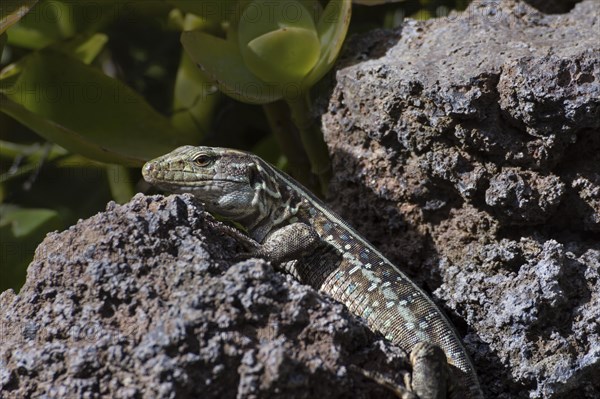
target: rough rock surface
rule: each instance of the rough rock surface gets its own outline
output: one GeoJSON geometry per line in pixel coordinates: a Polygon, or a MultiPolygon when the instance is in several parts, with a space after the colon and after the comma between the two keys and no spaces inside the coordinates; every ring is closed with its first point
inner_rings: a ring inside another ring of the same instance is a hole
{"type": "Polygon", "coordinates": [[[241,250],[227,233],[227,227],[214,220],[191,196],[149,197],[138,195],[125,206],[109,205],[107,211],[81,222],[64,232],[50,234],[39,247],[29,268],[27,281],[18,296],[10,290],[0,294],[0,398],[234,398],[395,397],[392,392],[351,367],[382,374],[401,385],[409,367],[405,353],[374,334],[340,304],[279,274],[262,260],[252,260],[236,263],[230,259],[241,250]]]}
{"type": "MultiPolygon", "coordinates": [[[[545,15],[522,3],[507,1],[474,4],[464,13],[433,21],[407,23],[396,32],[377,31],[352,40],[338,66],[337,81],[322,120],[333,157],[336,180],[332,183],[332,205],[437,299],[454,321],[472,355],[489,398],[597,398],[600,392],[600,101],[598,1],[589,0],[575,6],[568,14],[545,15]]],[[[404,352],[377,337],[338,304],[277,273],[261,260],[234,261],[238,248],[225,227],[204,213],[190,196],[136,197],[126,206],[109,205],[108,210],[61,233],[50,234],[38,250],[19,296],[10,291],[0,294],[0,398],[45,397],[51,398],[322,397],[393,397],[393,393],[349,365],[402,382],[409,369],[404,352]]]]}
{"type": "Polygon", "coordinates": [[[600,4],[592,0],[577,4],[569,13],[546,15],[523,3],[507,0],[472,4],[465,12],[442,19],[407,23],[396,31],[378,31],[351,39],[339,64],[334,87],[321,119],[334,164],[335,180],[331,185],[331,205],[444,304],[467,342],[487,395],[496,398],[600,398],[600,157],[600,4]]]}

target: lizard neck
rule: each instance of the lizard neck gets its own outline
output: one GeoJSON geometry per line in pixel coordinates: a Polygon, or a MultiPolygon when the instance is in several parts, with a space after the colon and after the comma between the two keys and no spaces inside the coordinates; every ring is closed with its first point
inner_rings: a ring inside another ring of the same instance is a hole
{"type": "Polygon", "coordinates": [[[242,219],[238,220],[247,230],[249,235],[258,242],[263,242],[266,236],[279,226],[291,222],[299,209],[301,202],[301,197],[292,189],[278,180],[276,175],[271,172],[271,168],[258,163],[256,164],[257,174],[252,180],[251,185],[254,191],[254,195],[251,206],[254,211],[242,219]]]}

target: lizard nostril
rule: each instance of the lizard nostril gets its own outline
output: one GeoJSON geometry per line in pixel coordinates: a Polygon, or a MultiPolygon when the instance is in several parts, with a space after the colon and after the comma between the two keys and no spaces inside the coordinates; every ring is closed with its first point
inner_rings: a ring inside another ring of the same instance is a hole
{"type": "Polygon", "coordinates": [[[150,163],[147,163],[143,166],[142,171],[142,175],[145,177],[149,176],[154,170],[154,166],[150,163]]]}

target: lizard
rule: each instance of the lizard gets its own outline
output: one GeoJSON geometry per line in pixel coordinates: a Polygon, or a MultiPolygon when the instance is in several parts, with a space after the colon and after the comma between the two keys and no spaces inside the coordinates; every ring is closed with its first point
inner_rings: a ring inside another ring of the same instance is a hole
{"type": "MultiPolygon", "coordinates": [[[[299,281],[321,291],[347,306],[352,313],[366,320],[368,326],[408,352],[423,348],[423,343],[441,348],[451,381],[468,399],[479,399],[483,396],[474,367],[452,324],[428,295],[346,222],[331,210],[318,198],[289,176],[253,154],[229,148],[182,146],[167,154],[147,162],[142,169],[142,175],[148,183],[166,191],[176,193],[190,193],[203,202],[208,211],[235,222],[246,230],[236,235],[252,255],[264,258],[299,281]]],[[[445,398],[447,389],[450,397],[460,397],[441,382],[427,376],[427,370],[441,368],[435,364],[422,366],[417,360],[433,358],[413,352],[413,381],[430,387],[413,389],[421,398],[445,398]]]]}

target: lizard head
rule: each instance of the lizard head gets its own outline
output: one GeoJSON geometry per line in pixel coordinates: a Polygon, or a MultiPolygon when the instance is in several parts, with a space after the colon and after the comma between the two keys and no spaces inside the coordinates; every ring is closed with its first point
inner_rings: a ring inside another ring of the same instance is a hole
{"type": "Polygon", "coordinates": [[[240,151],[226,148],[184,146],[176,149],[169,153],[148,162],[143,166],[142,173],[145,180],[153,185],[170,192],[179,193],[190,193],[205,203],[207,210],[235,220],[239,220],[254,213],[258,206],[256,198],[256,181],[262,160],[254,155],[240,151]]]}

